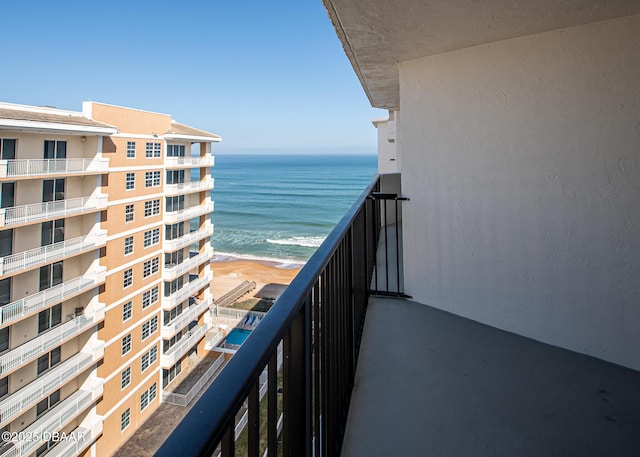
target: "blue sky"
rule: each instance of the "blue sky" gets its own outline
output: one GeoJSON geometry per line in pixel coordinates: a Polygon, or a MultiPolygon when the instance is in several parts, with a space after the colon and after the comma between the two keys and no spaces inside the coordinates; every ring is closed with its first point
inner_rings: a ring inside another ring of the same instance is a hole
{"type": "Polygon", "coordinates": [[[222,135],[223,142],[217,152],[250,151],[290,151],[305,148],[317,152],[376,152],[376,132],[370,119],[386,116],[386,112],[371,108],[320,0],[226,1],[217,0],[176,2],[152,1],[40,1],[23,0],[3,5],[2,44],[4,68],[0,76],[0,101],[34,105],[49,105],[79,111],[83,100],[91,100],[171,114],[178,121],[222,135]]]}

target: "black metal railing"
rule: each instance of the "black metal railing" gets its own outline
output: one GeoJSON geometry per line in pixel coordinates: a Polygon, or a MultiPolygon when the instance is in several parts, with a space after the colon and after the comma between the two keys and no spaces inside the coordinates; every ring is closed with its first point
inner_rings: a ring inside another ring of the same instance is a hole
{"type": "Polygon", "coordinates": [[[157,452],[157,456],[211,456],[220,454],[224,457],[236,455],[236,423],[240,415],[246,423],[241,453],[252,457],[273,456],[336,456],[340,454],[347,418],[367,303],[375,270],[376,254],[388,198],[379,193],[379,178],[376,178],[329,235],[216,379],[157,452]],[[282,368],[278,368],[278,349],[281,344],[283,349],[282,368]]]}

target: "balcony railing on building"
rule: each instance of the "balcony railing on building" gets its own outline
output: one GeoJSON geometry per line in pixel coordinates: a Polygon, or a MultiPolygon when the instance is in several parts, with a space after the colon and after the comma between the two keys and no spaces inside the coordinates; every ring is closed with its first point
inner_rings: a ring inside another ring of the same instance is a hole
{"type": "Polygon", "coordinates": [[[101,211],[107,207],[107,195],[99,195],[47,202],[4,208],[0,209],[0,227],[10,227],[25,224],[40,222],[52,219],[61,218],[93,212],[101,211]]]}
{"type": "Polygon", "coordinates": [[[166,211],[164,214],[164,222],[169,223],[176,223],[207,214],[214,211],[214,203],[208,196],[203,205],[196,205],[186,208],[173,211],[166,211]]]}
{"type": "Polygon", "coordinates": [[[43,354],[93,327],[104,319],[105,315],[105,305],[101,303],[90,312],[76,316],[66,322],[47,331],[35,338],[6,352],[0,356],[0,375],[4,376],[7,373],[35,359],[43,354]]]}
{"type": "Polygon", "coordinates": [[[186,337],[182,337],[176,344],[169,349],[169,351],[161,356],[161,366],[166,369],[170,368],[174,365],[193,347],[204,337],[208,329],[208,325],[206,324],[202,326],[194,327],[186,337]]]}
{"type": "Polygon", "coordinates": [[[210,246],[206,246],[204,252],[195,255],[184,259],[182,263],[175,265],[165,265],[163,271],[163,280],[170,281],[186,273],[204,263],[210,261],[214,254],[213,250],[210,246]]]}
{"type": "Polygon", "coordinates": [[[205,275],[184,284],[182,288],[169,295],[162,298],[162,308],[166,310],[170,310],[186,300],[190,297],[196,295],[199,291],[210,283],[212,279],[212,271],[207,271],[205,275]]]}
{"type": "Polygon", "coordinates": [[[44,246],[39,247],[4,257],[0,257],[0,276],[32,269],[47,264],[101,247],[106,244],[107,236],[107,231],[101,231],[94,234],[79,237],[44,246]]]}
{"type": "Polygon", "coordinates": [[[59,175],[63,176],[74,175],[101,174],[108,173],[109,165],[109,158],[69,158],[67,159],[33,159],[11,160],[0,160],[0,178],[10,178],[14,179],[27,178],[36,178],[46,176],[54,176],[59,175]]]}
{"type": "Polygon", "coordinates": [[[198,317],[208,309],[212,302],[211,296],[209,298],[196,301],[196,303],[183,310],[181,314],[167,324],[161,326],[161,337],[167,339],[172,337],[179,331],[187,326],[191,322],[198,320],[198,317]]]}
{"type": "Polygon", "coordinates": [[[211,155],[204,156],[196,156],[174,157],[166,157],[164,160],[165,167],[173,169],[176,168],[184,168],[207,167],[211,167],[215,166],[215,157],[211,155]]]}
{"type": "Polygon", "coordinates": [[[205,238],[212,236],[214,232],[214,227],[210,220],[207,220],[202,228],[171,240],[165,240],[163,244],[163,248],[165,252],[173,252],[188,246],[205,238]]]}
{"type": "Polygon", "coordinates": [[[98,415],[91,425],[91,427],[78,427],[66,435],[71,437],[70,439],[62,440],[47,452],[47,457],[75,457],[79,455],[93,443],[103,433],[103,425],[104,419],[98,415]]]}
{"type": "Polygon", "coordinates": [[[105,267],[98,267],[95,271],[87,273],[86,275],[74,278],[52,287],[10,303],[0,308],[0,325],[4,325],[16,321],[59,303],[65,300],[90,290],[105,281],[105,267]]]}
{"type": "Polygon", "coordinates": [[[48,412],[25,429],[23,431],[25,436],[35,437],[34,439],[18,441],[13,442],[14,446],[10,448],[0,455],[0,457],[21,457],[28,456],[53,434],[61,430],[70,423],[88,408],[93,405],[103,392],[103,381],[96,378],[96,383],[91,390],[78,390],[54,407],[48,412]]]}
{"type": "Polygon", "coordinates": [[[164,191],[167,196],[171,196],[198,192],[205,191],[210,191],[214,189],[214,178],[208,177],[203,180],[196,181],[192,181],[176,184],[165,184],[164,191]]]}
{"type": "Polygon", "coordinates": [[[395,256],[396,265],[388,265],[389,256],[376,257],[381,250],[386,253],[400,244],[387,248],[386,244],[391,237],[381,237],[383,225],[401,220],[397,207],[401,198],[394,194],[380,194],[380,179],[376,179],[338,224],[236,353],[225,368],[157,452],[156,456],[216,456],[219,449],[223,457],[235,455],[236,419],[241,408],[247,407],[248,456],[277,455],[316,456],[336,456],[340,454],[358,355],[367,302],[371,292],[402,296],[401,281],[385,281],[386,290],[372,290],[372,280],[380,269],[391,272],[400,271],[400,255],[395,256]],[[260,377],[267,368],[267,407],[266,418],[260,412],[260,377]],[[277,356],[279,344],[284,347],[284,355],[281,376],[278,369],[277,356]],[[280,400],[282,404],[281,422],[277,419],[280,400]],[[388,289],[395,282],[396,289],[388,289]],[[385,245],[378,249],[379,241],[385,245]],[[266,424],[266,431],[259,426],[266,424]]]}

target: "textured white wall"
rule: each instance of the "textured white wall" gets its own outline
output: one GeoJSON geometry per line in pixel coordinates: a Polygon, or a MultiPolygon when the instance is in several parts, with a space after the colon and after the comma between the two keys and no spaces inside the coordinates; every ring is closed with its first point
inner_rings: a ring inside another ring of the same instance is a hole
{"type": "Polygon", "coordinates": [[[412,199],[404,206],[405,284],[407,292],[418,301],[533,338],[625,365],[640,370],[640,64],[640,15],[504,41],[401,63],[400,73],[402,119],[397,128],[402,147],[402,193],[412,199]]]}

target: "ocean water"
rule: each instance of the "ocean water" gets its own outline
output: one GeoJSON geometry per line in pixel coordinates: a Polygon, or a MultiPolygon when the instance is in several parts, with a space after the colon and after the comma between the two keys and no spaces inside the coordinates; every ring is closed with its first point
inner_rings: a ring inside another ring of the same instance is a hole
{"type": "Polygon", "coordinates": [[[377,168],[377,160],[375,155],[217,155],[212,175],[215,179],[215,188],[212,193],[215,209],[212,218],[215,228],[212,243],[218,259],[229,256],[279,260],[282,266],[301,264],[309,258],[372,180],[377,168]]]}

